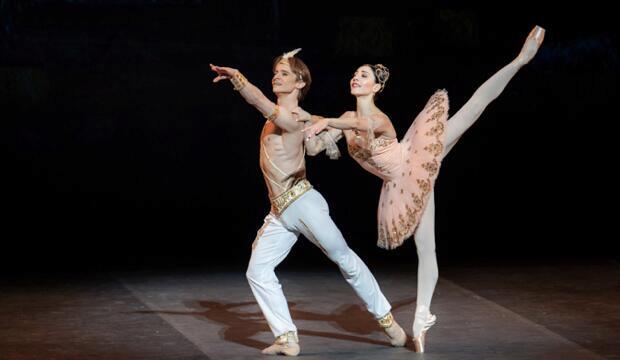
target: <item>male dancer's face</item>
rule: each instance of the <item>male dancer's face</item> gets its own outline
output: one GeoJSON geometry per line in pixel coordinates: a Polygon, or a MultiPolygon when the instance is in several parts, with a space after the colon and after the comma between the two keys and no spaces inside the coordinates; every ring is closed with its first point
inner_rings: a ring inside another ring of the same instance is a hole
{"type": "MultiPolygon", "coordinates": [[[[299,80],[298,75],[293,72],[288,63],[281,62],[276,65],[274,72],[272,80],[272,89],[273,93],[279,96],[292,93],[299,90],[299,89],[303,88],[304,84],[303,82],[299,80]]],[[[295,94],[296,98],[298,96],[295,94]]]]}

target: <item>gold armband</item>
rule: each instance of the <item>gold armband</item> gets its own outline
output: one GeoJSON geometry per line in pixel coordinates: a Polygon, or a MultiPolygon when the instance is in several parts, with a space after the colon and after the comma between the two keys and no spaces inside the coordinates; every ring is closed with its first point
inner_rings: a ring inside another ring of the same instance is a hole
{"type": "Polygon", "coordinates": [[[274,121],[279,115],[280,111],[280,107],[279,105],[275,105],[275,107],[273,113],[267,116],[266,115],[266,120],[269,121],[274,121]]]}

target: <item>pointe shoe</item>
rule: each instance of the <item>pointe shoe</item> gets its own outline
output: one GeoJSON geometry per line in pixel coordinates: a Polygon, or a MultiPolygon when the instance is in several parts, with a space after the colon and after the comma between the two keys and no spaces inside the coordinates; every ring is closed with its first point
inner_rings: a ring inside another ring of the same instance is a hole
{"type": "Polygon", "coordinates": [[[426,319],[423,329],[418,337],[413,338],[415,353],[425,353],[425,337],[426,333],[436,322],[436,316],[429,313],[426,319]]]}
{"type": "Polygon", "coordinates": [[[524,44],[520,53],[517,58],[517,62],[522,65],[529,63],[533,58],[537,52],[543,41],[545,33],[545,29],[539,26],[535,26],[531,31],[528,36],[524,44]]]}
{"type": "Polygon", "coordinates": [[[277,355],[296,356],[300,353],[300,349],[299,342],[296,332],[292,331],[289,331],[277,337],[274,343],[270,346],[262,350],[262,354],[269,355],[277,355]]]}
{"type": "Polygon", "coordinates": [[[425,339],[425,333],[427,332],[422,332],[419,337],[415,338],[413,338],[414,345],[414,349],[416,353],[424,353],[425,339]]]}
{"type": "Polygon", "coordinates": [[[395,321],[391,313],[388,313],[387,315],[380,319],[378,321],[381,326],[388,337],[392,346],[397,347],[401,347],[405,345],[407,339],[407,335],[400,325],[395,321]]]}

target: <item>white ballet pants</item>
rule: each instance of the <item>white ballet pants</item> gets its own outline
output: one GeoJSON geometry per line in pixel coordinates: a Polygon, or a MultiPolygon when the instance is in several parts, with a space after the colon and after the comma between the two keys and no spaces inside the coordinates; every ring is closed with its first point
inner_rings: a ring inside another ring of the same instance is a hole
{"type": "Polygon", "coordinates": [[[274,270],[277,266],[288,254],[301,233],[322,250],[339,268],[344,277],[364,303],[369,312],[378,320],[390,312],[391,306],[381,291],[376,280],[365,264],[347,245],[341,233],[330,217],[328,204],[318,191],[311,189],[294,202],[279,216],[272,214],[267,215],[254,243],[251,257],[246,275],[253,293],[275,337],[290,331],[298,331],[293,322],[282,289],[274,270]]]}

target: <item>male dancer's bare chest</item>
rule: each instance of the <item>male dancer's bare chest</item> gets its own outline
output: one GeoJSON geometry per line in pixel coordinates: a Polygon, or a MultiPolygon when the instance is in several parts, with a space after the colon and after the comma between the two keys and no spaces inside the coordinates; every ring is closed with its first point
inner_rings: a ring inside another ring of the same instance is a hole
{"type": "Polygon", "coordinates": [[[268,121],[264,126],[261,135],[261,157],[268,157],[279,166],[288,167],[289,163],[294,163],[298,165],[300,159],[303,155],[303,147],[302,136],[295,136],[296,134],[287,133],[273,123],[268,121]]]}

